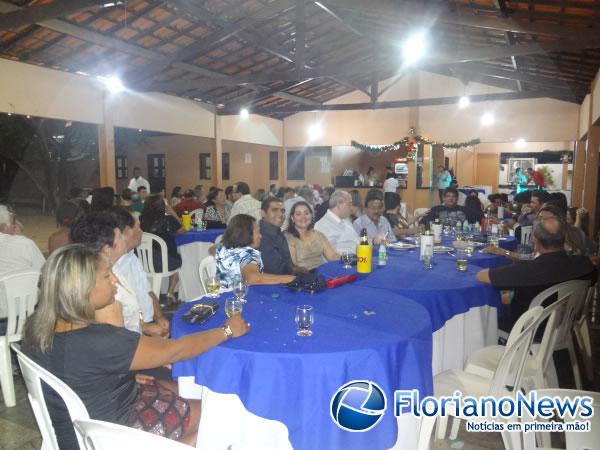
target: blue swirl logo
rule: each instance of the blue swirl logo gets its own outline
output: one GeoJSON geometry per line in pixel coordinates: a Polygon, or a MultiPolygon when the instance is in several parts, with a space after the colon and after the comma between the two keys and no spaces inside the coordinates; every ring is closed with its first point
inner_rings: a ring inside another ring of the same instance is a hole
{"type": "Polygon", "coordinates": [[[356,432],[362,432],[367,431],[374,427],[381,419],[385,412],[387,401],[384,393],[380,387],[375,383],[367,380],[355,380],[346,384],[339,388],[332,398],[330,408],[330,413],[333,420],[339,427],[347,431],[356,432]]]}

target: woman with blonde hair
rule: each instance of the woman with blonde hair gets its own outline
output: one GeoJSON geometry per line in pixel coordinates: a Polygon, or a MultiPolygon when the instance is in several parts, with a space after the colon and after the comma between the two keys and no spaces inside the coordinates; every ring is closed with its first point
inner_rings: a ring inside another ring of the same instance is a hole
{"type": "MultiPolygon", "coordinates": [[[[135,371],[157,367],[193,357],[233,337],[240,337],[248,332],[248,324],[238,315],[227,320],[224,326],[189,335],[176,340],[144,336],[120,327],[94,322],[95,312],[114,303],[116,281],[107,258],[99,250],[79,244],[73,244],[55,250],[42,269],[38,304],[34,313],[27,319],[23,336],[23,350],[30,357],[63,381],[81,398],[91,418],[133,427],[195,446],[200,414],[200,402],[179,398],[175,383],[147,379],[145,384],[136,384],[135,371]]],[[[79,449],[71,421],[62,401],[53,390],[47,389],[45,395],[60,449],[79,449]]]]}

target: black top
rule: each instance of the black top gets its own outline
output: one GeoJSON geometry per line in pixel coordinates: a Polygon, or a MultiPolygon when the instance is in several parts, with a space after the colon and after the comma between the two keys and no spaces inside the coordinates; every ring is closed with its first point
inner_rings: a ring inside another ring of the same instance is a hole
{"type": "Polygon", "coordinates": [[[473,224],[478,223],[484,218],[484,214],[480,207],[476,207],[478,208],[465,208],[464,213],[465,211],[466,217],[466,218],[469,224],[473,224]]]}
{"type": "Polygon", "coordinates": [[[595,279],[595,269],[588,256],[568,256],[564,251],[543,254],[532,260],[519,261],[509,265],[488,270],[492,286],[499,290],[514,290],[514,296],[506,315],[499,323],[499,328],[509,333],[516,321],[528,308],[534,297],[545,289],[562,282],[580,279],[595,279]]]}
{"type": "Polygon", "coordinates": [[[329,200],[327,200],[320,204],[315,207],[315,214],[314,221],[315,223],[319,221],[327,212],[329,208],[329,200]]]}
{"type": "Polygon", "coordinates": [[[429,226],[430,222],[434,221],[435,219],[439,219],[443,222],[447,219],[451,220],[454,226],[459,219],[462,224],[467,217],[465,211],[464,207],[457,205],[451,208],[449,208],[443,205],[439,205],[432,207],[428,214],[423,217],[419,223],[429,226]]]}
{"type": "MultiPolygon", "coordinates": [[[[158,220],[152,223],[148,223],[142,220],[140,224],[143,231],[157,235],[163,239],[167,245],[168,261],[168,271],[174,270],[180,267],[182,261],[177,249],[175,238],[177,230],[181,228],[179,221],[170,215],[164,215],[158,220]]],[[[162,265],[162,257],[159,244],[153,241],[153,261],[155,271],[159,272],[163,270],[162,265]]]]}
{"type": "Polygon", "coordinates": [[[261,219],[260,223],[261,243],[259,249],[261,253],[265,273],[274,274],[293,274],[293,265],[287,241],[280,228],[275,226],[261,219]]]}
{"type": "MultiPolygon", "coordinates": [[[[90,324],[89,326],[71,331],[55,334],[51,350],[44,354],[24,345],[23,351],[35,361],[67,384],[80,398],[86,407],[91,418],[119,424],[126,425],[137,395],[137,390],[134,372],[129,371],[140,338],[139,334],[120,327],[104,324],[90,324]]],[[[70,418],[62,400],[50,387],[43,383],[46,401],[53,423],[60,449],[79,449],[70,418]]]]}

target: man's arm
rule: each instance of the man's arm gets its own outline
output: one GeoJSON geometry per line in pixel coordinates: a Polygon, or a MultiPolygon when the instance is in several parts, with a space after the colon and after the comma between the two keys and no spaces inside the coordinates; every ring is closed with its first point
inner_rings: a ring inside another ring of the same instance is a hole
{"type": "Polygon", "coordinates": [[[480,271],[476,274],[476,279],[482,283],[491,284],[491,280],[489,274],[489,269],[485,269],[480,271]]]}

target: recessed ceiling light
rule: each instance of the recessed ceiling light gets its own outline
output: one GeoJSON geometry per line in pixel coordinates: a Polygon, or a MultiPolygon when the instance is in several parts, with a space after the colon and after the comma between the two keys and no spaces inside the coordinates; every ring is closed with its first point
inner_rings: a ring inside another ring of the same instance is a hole
{"type": "Polygon", "coordinates": [[[495,122],[495,118],[493,114],[488,112],[487,112],[483,114],[481,118],[481,123],[483,126],[487,126],[491,125],[495,122]]]}
{"type": "Polygon", "coordinates": [[[462,96],[459,100],[458,105],[460,109],[463,109],[469,106],[470,104],[470,98],[467,96],[462,96]]]}

